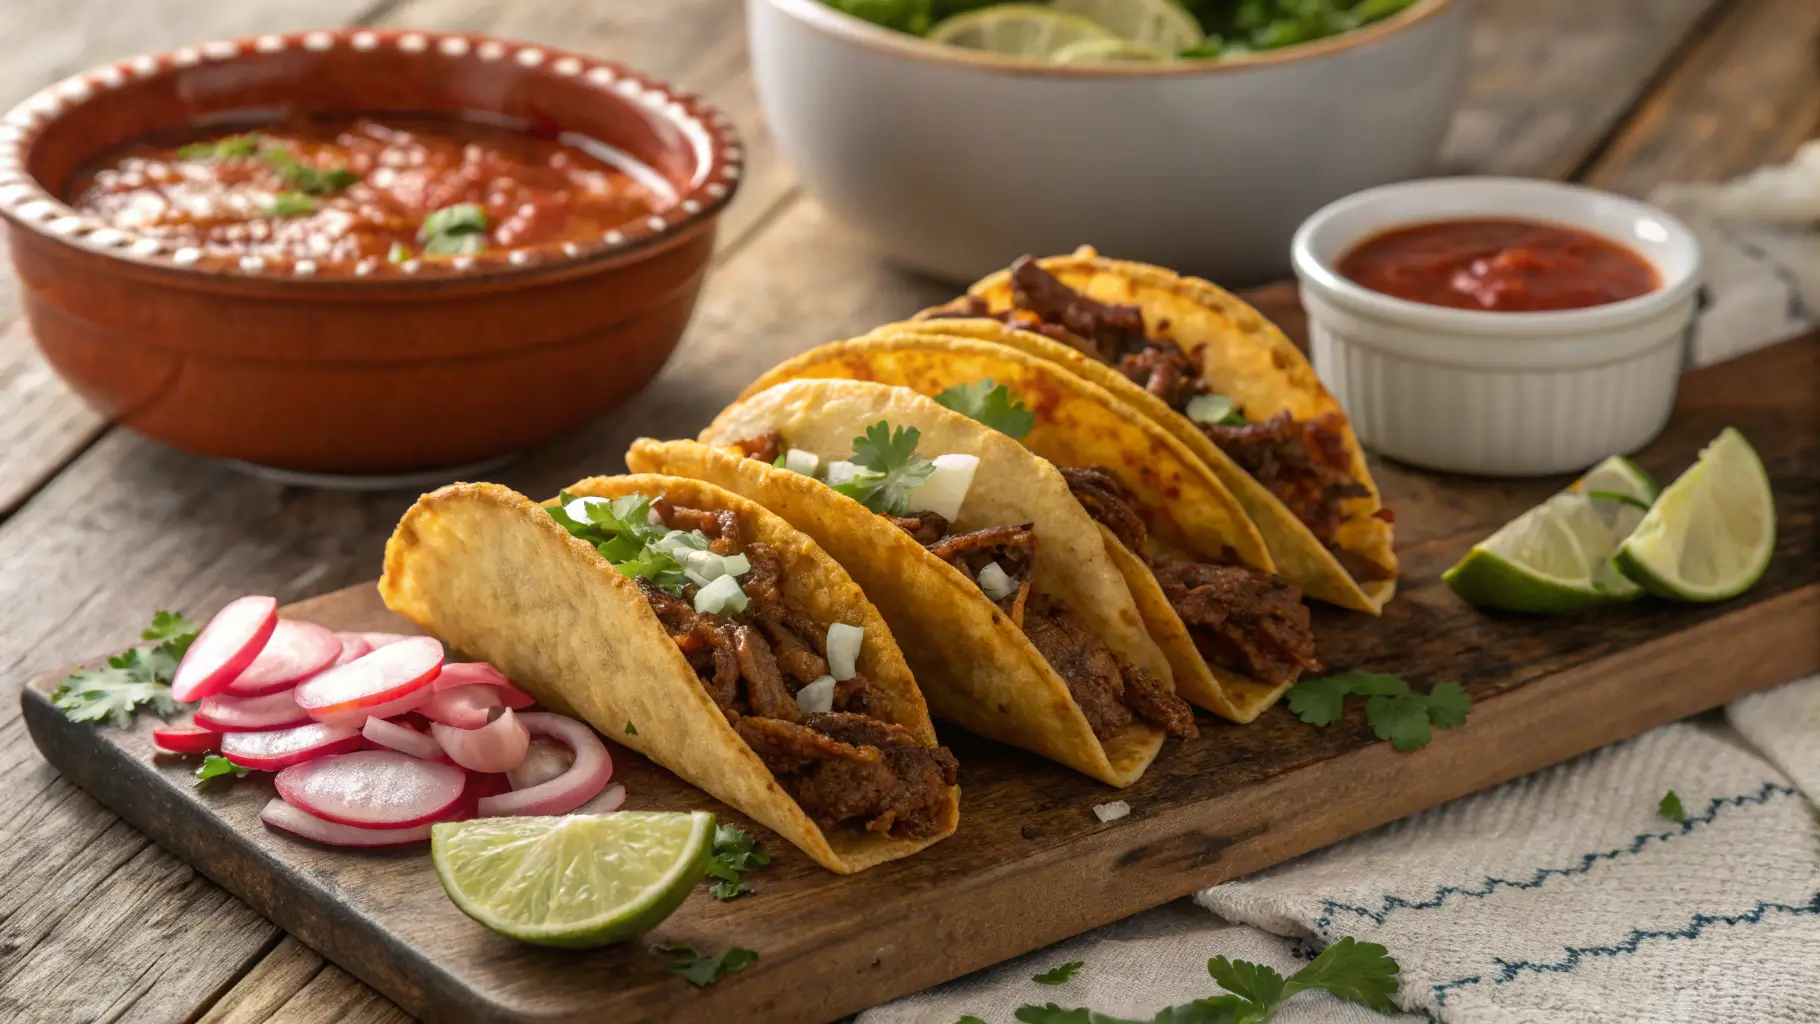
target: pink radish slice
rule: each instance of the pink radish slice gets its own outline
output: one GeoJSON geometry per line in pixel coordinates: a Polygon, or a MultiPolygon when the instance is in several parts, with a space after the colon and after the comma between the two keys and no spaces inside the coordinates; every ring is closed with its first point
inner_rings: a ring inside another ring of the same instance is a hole
{"type": "Polygon", "coordinates": [[[421,687],[394,700],[370,707],[358,707],[336,712],[311,713],[318,721],[349,726],[358,729],[370,718],[393,719],[412,711],[431,695],[429,687],[421,687]]]}
{"type": "Polygon", "coordinates": [[[219,746],[221,754],[236,765],[259,771],[276,771],[312,758],[335,754],[357,748],[363,738],[358,730],[350,727],[320,723],[312,723],[288,729],[252,732],[237,732],[224,735],[219,746]]]}
{"type": "Polygon", "coordinates": [[[288,803],[326,821],[366,828],[407,828],[444,819],[460,801],[469,776],[459,768],[420,759],[392,750],[362,750],[293,764],[278,773],[275,782],[278,793],[288,803]]]}
{"type": "Polygon", "coordinates": [[[624,785],[616,783],[607,787],[596,796],[570,813],[577,814],[606,814],[619,810],[625,801],[626,791],[624,785]]]}
{"type": "Polygon", "coordinates": [[[378,847],[402,845],[425,841],[430,837],[431,825],[425,824],[411,828],[389,829],[364,828],[331,822],[312,815],[275,797],[261,810],[261,820],[273,827],[323,844],[348,847],[378,847]]]}
{"type": "MultiPolygon", "coordinates": [[[[368,715],[378,713],[378,706],[390,704],[429,685],[440,670],[443,658],[441,642],[429,637],[414,637],[373,651],[344,665],[328,669],[298,684],[293,693],[298,705],[318,719],[364,709],[368,715]]],[[[382,715],[389,718],[398,711],[382,715]]]]}
{"type": "Polygon", "coordinates": [[[413,638],[412,635],[382,632],[362,632],[348,635],[358,636],[367,642],[370,649],[375,650],[396,643],[413,638]]]}
{"type": "Polygon", "coordinates": [[[205,698],[198,707],[194,717],[196,724],[220,732],[238,732],[282,729],[311,722],[310,716],[295,704],[289,689],[261,696],[240,697],[224,693],[205,698]]]}
{"type": "Polygon", "coordinates": [[[443,756],[443,750],[434,737],[381,718],[368,717],[362,727],[362,734],[369,740],[388,748],[425,760],[435,760],[443,756]]]}
{"type": "Polygon", "coordinates": [[[479,729],[487,724],[495,710],[503,706],[502,692],[497,688],[486,684],[470,683],[434,693],[415,710],[432,721],[463,729],[479,729]]]}
{"type": "Polygon", "coordinates": [[[564,747],[549,740],[539,739],[531,741],[524,760],[518,767],[508,772],[507,777],[512,790],[526,789],[559,777],[568,770],[573,760],[573,755],[564,747]]]}
{"type": "Polygon", "coordinates": [[[154,728],[152,735],[156,745],[164,751],[183,754],[205,753],[217,750],[222,738],[221,732],[193,726],[170,726],[154,728]]]}
{"type": "Polygon", "coordinates": [[[276,600],[268,596],[246,596],[228,603],[209,622],[191,644],[174,674],[171,695],[177,701],[187,703],[220,692],[233,682],[256,658],[277,627],[276,600]]]}
{"type": "Polygon", "coordinates": [[[490,686],[499,691],[500,702],[506,707],[517,710],[527,708],[536,702],[533,698],[512,684],[497,668],[486,662],[445,663],[433,686],[434,691],[440,692],[460,686],[477,683],[490,686]]]}
{"type": "Polygon", "coordinates": [[[480,799],[476,809],[481,817],[520,815],[558,815],[567,813],[584,804],[601,792],[611,779],[613,766],[606,747],[590,727],[574,719],[548,712],[524,712],[517,716],[531,735],[552,739],[568,747],[576,757],[568,771],[557,778],[532,787],[480,799]]]}
{"type": "Polygon", "coordinates": [[[431,733],[451,760],[468,770],[486,773],[504,773],[516,768],[524,761],[530,740],[529,732],[510,708],[502,710],[496,719],[477,729],[464,729],[435,722],[431,726],[431,733]]]}
{"type": "Polygon", "coordinates": [[[335,635],[342,643],[341,650],[331,667],[341,665],[370,653],[374,648],[365,638],[363,634],[342,632],[335,635]]]}
{"type": "Polygon", "coordinates": [[[314,623],[281,619],[258,655],[224,692],[239,696],[255,696],[285,689],[333,664],[342,651],[342,641],[331,631],[314,623]]]}

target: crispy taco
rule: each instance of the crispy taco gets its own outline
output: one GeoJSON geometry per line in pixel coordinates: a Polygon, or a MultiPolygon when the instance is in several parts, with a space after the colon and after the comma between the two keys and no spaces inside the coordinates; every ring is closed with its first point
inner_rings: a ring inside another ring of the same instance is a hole
{"type": "Polygon", "coordinates": [[[1261,532],[1279,572],[1313,598],[1376,614],[1394,593],[1398,568],[1391,544],[1391,512],[1384,508],[1351,425],[1299,350],[1268,319],[1229,293],[1207,282],[1148,265],[1104,259],[1085,246],[1070,256],[1034,260],[1027,258],[973,285],[966,297],[918,316],[932,330],[999,342],[1060,364],[1101,386],[1181,440],[1222,480],[1261,532]],[[991,317],[1015,329],[959,317],[991,317]]]}
{"type": "Polygon", "coordinates": [[[387,546],[380,591],[386,605],[463,652],[492,662],[541,702],[575,716],[771,828],[830,870],[846,874],[913,853],[953,833],[959,816],[955,759],[938,745],[923,699],[888,627],[848,574],[810,539],[752,501],[696,480],[649,475],[584,479],[555,501],[541,505],[501,485],[457,483],[423,496],[404,516],[387,546]]]}
{"type": "Polygon", "coordinates": [[[1022,747],[1113,785],[1132,784],[1157,755],[1166,735],[1195,735],[1192,711],[1174,692],[1170,665],[1151,637],[1097,525],[1085,514],[1060,472],[1011,439],[907,389],[853,381],[792,381],[744,399],[725,410],[696,442],[639,440],[626,457],[633,468],[701,478],[753,499],[817,540],[865,588],[896,635],[935,715],[986,737],[1022,747]]]}
{"type": "Polygon", "coordinates": [[[1252,523],[1215,474],[1176,438],[1104,389],[1058,365],[1011,347],[965,338],[883,328],[862,338],[820,346],[767,371],[748,390],[748,395],[793,378],[864,379],[915,390],[1016,440],[1057,467],[1082,510],[1101,525],[1108,553],[1119,570],[1152,636],[1169,661],[1179,696],[1233,721],[1250,722],[1316,661],[1309,614],[1296,587],[1272,574],[1270,556],[1252,523]]]}

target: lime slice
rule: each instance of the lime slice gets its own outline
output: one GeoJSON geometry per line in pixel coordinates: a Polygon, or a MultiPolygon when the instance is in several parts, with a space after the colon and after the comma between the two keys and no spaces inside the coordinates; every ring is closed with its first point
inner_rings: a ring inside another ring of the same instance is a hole
{"type": "Polygon", "coordinates": [[[1126,62],[1159,62],[1173,60],[1173,52],[1149,44],[1130,40],[1111,38],[1084,39],[1063,47],[1050,56],[1051,63],[1067,65],[1126,62]]]}
{"type": "Polygon", "coordinates": [[[1658,491],[1649,475],[1629,459],[1614,457],[1602,461],[1571,487],[1523,514],[1471,549],[1465,558],[1442,575],[1449,587],[1471,604],[1522,612],[1557,614],[1633,599],[1640,589],[1616,569],[1610,558],[1620,543],[1644,516],[1643,511],[1625,501],[1588,497],[1589,492],[1610,493],[1647,505],[1658,491]]]}
{"type": "Polygon", "coordinates": [[[1051,7],[1055,10],[1084,17],[1105,28],[1120,39],[1153,47],[1172,55],[1201,43],[1205,37],[1197,20],[1174,0],[1052,0],[1051,7]]]}
{"type": "Polygon", "coordinates": [[[1740,432],[1728,427],[1702,451],[1697,462],[1666,488],[1632,534],[1619,547],[1615,562],[1625,575],[1658,596],[1689,601],[1717,601],[1736,596],[1758,582],[1769,564],[1775,545],[1775,512],[1769,478],[1758,456],[1740,432]]]}
{"type": "Polygon", "coordinates": [[[711,813],[620,812],[615,814],[493,818],[434,824],[431,836],[432,859],[445,891],[462,911],[493,930],[524,942],[553,946],[590,947],[626,940],[659,924],[680,905],[700,878],[711,847],[716,819],[711,813]]]}
{"type": "Polygon", "coordinates": [[[1045,6],[1012,3],[996,5],[961,14],[944,20],[931,29],[927,38],[935,42],[1008,56],[1042,59],[1073,43],[1092,38],[1110,38],[1114,34],[1092,20],[1045,6]]]}

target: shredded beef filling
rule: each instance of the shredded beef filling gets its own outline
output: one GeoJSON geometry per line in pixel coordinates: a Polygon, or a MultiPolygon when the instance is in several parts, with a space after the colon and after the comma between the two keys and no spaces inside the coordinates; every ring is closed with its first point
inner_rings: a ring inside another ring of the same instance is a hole
{"type": "Polygon", "coordinates": [[[1133,553],[1141,553],[1148,529],[1119,482],[1108,470],[1096,468],[1058,467],[1074,496],[1093,519],[1105,526],[1133,553]]]}
{"type": "Polygon", "coordinates": [[[1188,627],[1202,656],[1211,663],[1274,686],[1292,682],[1302,670],[1319,670],[1308,608],[1302,604],[1300,589],[1274,576],[1244,567],[1209,565],[1171,556],[1151,557],[1150,566],[1168,600],[1188,627]]]}
{"type": "MultiPolygon", "coordinates": [[[[848,824],[918,839],[940,831],[940,808],[958,768],[947,749],[922,747],[899,726],[871,718],[872,686],[862,674],[836,684],[832,713],[803,713],[795,703],[796,690],[828,673],[824,629],[784,603],[781,589],[781,562],[767,543],[755,542],[742,546],[752,570],[741,581],[749,604],[739,616],[698,614],[694,610],[695,586],[685,586],[678,597],[641,578],[636,582],[663,627],[692,666],[712,700],[810,817],[827,826],[848,824]]],[[[729,510],[709,512],[677,506],[659,498],[651,506],[670,529],[701,529],[718,553],[742,552],[739,519],[729,510]]]]}

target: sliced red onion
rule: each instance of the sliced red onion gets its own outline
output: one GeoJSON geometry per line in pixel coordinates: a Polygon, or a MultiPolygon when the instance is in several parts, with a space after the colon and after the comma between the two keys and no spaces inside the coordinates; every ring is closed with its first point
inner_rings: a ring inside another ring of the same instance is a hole
{"type": "Polygon", "coordinates": [[[526,708],[535,703],[534,699],[509,681],[497,668],[487,662],[453,662],[444,664],[441,672],[432,684],[433,690],[439,692],[465,685],[480,684],[490,686],[499,691],[500,702],[505,706],[516,710],[526,708]]]}
{"type": "Polygon", "coordinates": [[[292,691],[287,689],[261,696],[239,697],[226,692],[202,699],[194,715],[197,725],[219,732],[261,731],[287,728],[308,723],[312,718],[292,700],[292,691]]]}
{"type": "Polygon", "coordinates": [[[223,692],[231,695],[245,697],[262,695],[286,689],[336,663],[343,648],[342,640],[333,632],[313,623],[280,618],[266,643],[254,660],[223,692]]]}
{"type": "Polygon", "coordinates": [[[443,756],[443,749],[434,737],[381,718],[367,717],[361,730],[365,738],[384,747],[426,760],[437,760],[443,756]]]}
{"type": "Polygon", "coordinates": [[[469,683],[434,693],[415,707],[416,711],[432,721],[464,729],[477,729],[487,724],[495,710],[503,706],[503,692],[498,688],[487,684],[469,683]]]}
{"type": "Polygon", "coordinates": [[[567,748],[548,740],[538,739],[530,742],[524,762],[506,774],[512,790],[527,789],[559,777],[568,770],[573,761],[573,756],[567,748]]]}
{"type": "Polygon", "coordinates": [[[431,835],[431,823],[408,828],[381,829],[365,828],[326,821],[287,803],[281,798],[275,797],[263,807],[260,817],[268,825],[304,838],[328,845],[348,847],[378,847],[402,845],[426,841],[431,835]]]}
{"type": "Polygon", "coordinates": [[[317,722],[288,729],[252,732],[236,732],[223,735],[220,745],[220,754],[238,766],[261,771],[275,771],[309,759],[355,749],[362,741],[362,735],[354,728],[317,722]]]}
{"type": "Polygon", "coordinates": [[[277,626],[276,600],[268,596],[248,596],[234,600],[219,610],[191,644],[174,673],[170,695],[179,702],[186,703],[223,691],[255,659],[277,626]]]}
{"type": "Polygon", "coordinates": [[[530,737],[525,725],[520,722],[512,709],[502,708],[497,718],[478,729],[464,729],[437,722],[431,724],[431,733],[451,760],[469,770],[484,773],[504,773],[518,767],[525,759],[530,737]]]}
{"type": "Polygon", "coordinates": [[[377,706],[391,704],[420,689],[429,686],[440,670],[444,653],[440,642],[430,637],[414,637],[373,651],[344,665],[326,670],[300,683],[293,691],[297,704],[318,719],[363,709],[369,715],[378,713],[377,706]]]}
{"type": "Polygon", "coordinates": [[[569,814],[607,814],[618,810],[623,806],[626,796],[625,786],[616,783],[607,787],[596,796],[569,814]]]}
{"type": "Polygon", "coordinates": [[[279,794],[290,804],[326,821],[366,828],[407,828],[443,819],[458,805],[467,784],[467,774],[454,766],[432,762],[391,750],[363,750],[301,762],[281,770],[274,781],[279,794]]]}
{"type": "Polygon", "coordinates": [[[525,789],[483,798],[478,803],[478,813],[484,817],[520,815],[561,815],[576,809],[600,793],[611,779],[613,766],[605,745],[589,726],[572,718],[548,712],[525,712],[518,716],[531,735],[555,740],[570,749],[575,759],[569,770],[557,778],[525,789]]]}
{"type": "Polygon", "coordinates": [[[221,732],[189,725],[185,726],[166,726],[154,728],[152,732],[154,743],[164,751],[181,754],[205,753],[217,750],[222,739],[221,732]]]}
{"type": "Polygon", "coordinates": [[[844,681],[853,678],[857,673],[857,662],[864,640],[864,628],[838,622],[829,625],[826,641],[826,650],[830,673],[835,681],[844,681]]]}

